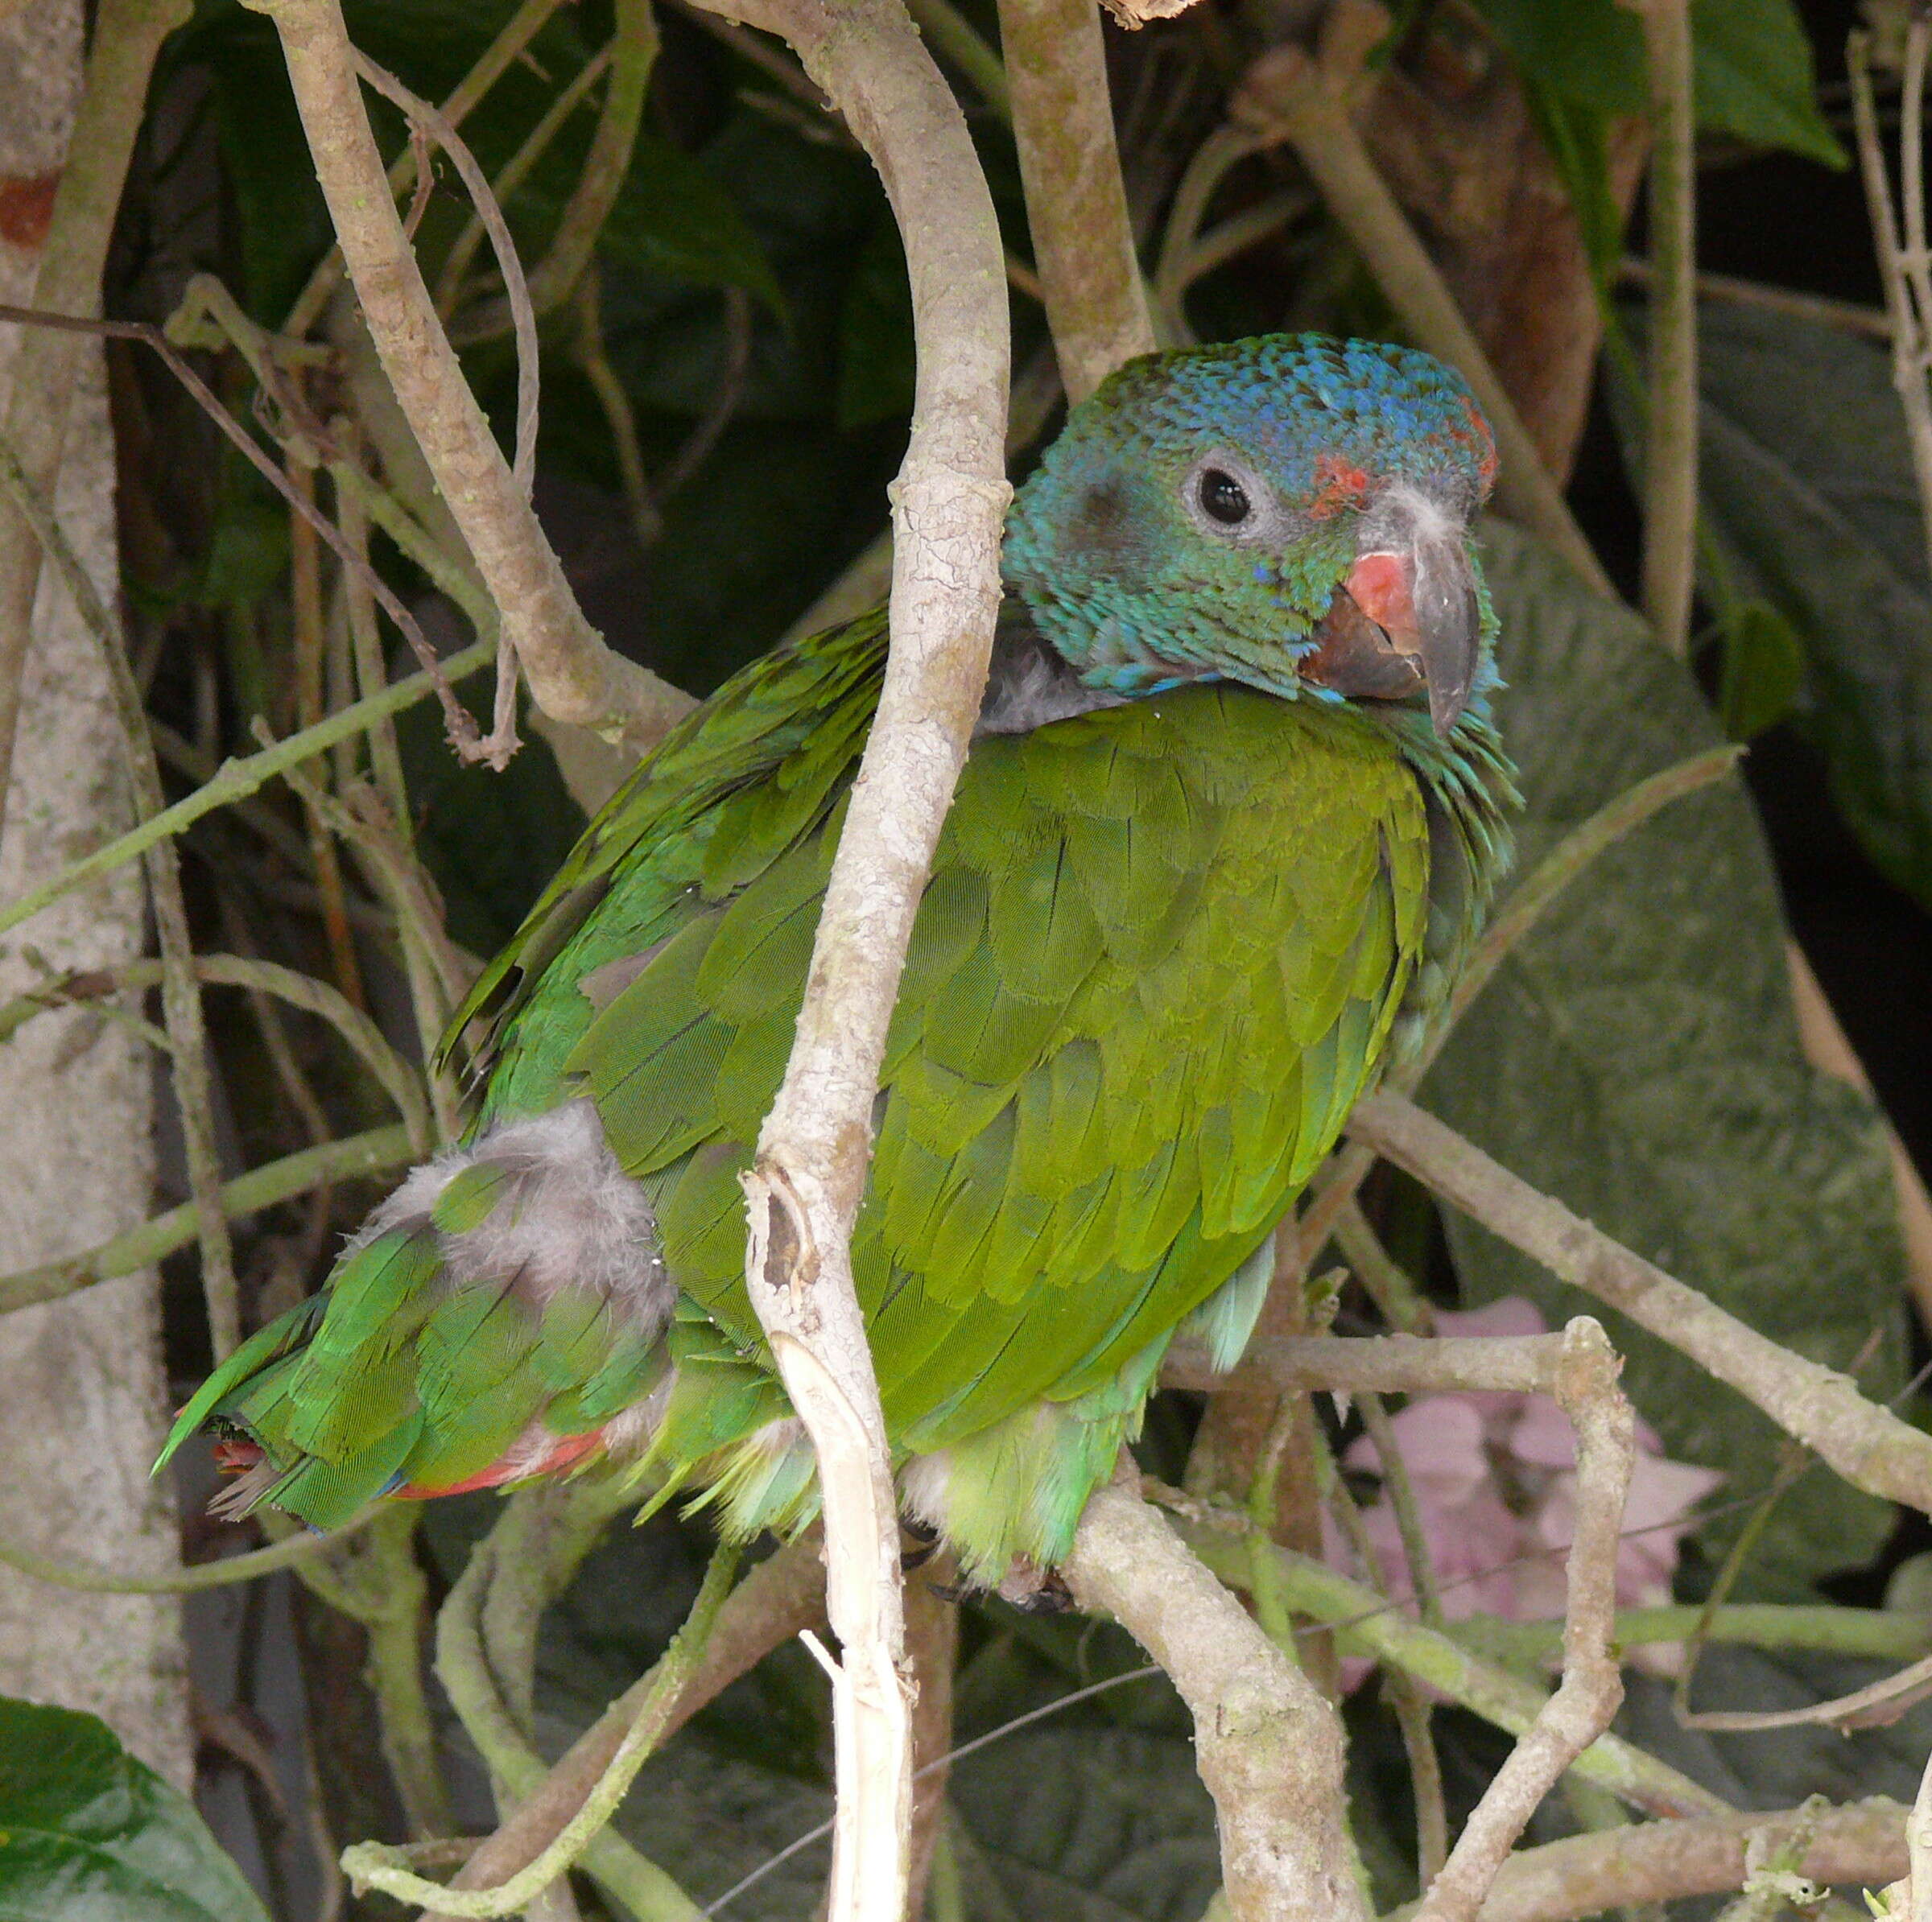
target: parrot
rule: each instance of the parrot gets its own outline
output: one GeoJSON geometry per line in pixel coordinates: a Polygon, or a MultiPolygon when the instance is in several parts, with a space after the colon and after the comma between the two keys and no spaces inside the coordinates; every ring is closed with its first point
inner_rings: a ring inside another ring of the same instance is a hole
{"type": "MultiPolygon", "coordinates": [[[[1472,530],[1497,468],[1491,432],[1460,377],[1418,349],[1279,334],[1137,357],[1075,406],[1007,512],[997,629],[978,720],[917,911],[871,1115],[873,1151],[851,1248],[905,1518],[955,1552],[964,1582],[1022,1594],[1064,1560],[1089,1495],[1113,1474],[1177,1337],[1234,1366],[1271,1281],[1273,1233],[1383,1067],[1418,1045],[1509,862],[1513,773],[1492,716],[1496,629],[1472,530]]],[[[181,1410],[161,1461],[204,1428],[230,1480],[216,1510],[235,1518],[264,1501],[327,1530],[381,1498],[420,1499],[600,1470],[630,1475],[649,1511],[682,1494],[730,1540],[797,1533],[817,1512],[814,1458],[749,1302],[741,1180],[786,1065],[834,848],[878,700],[890,637],[883,608],[754,661],[671,730],[605,805],[451,1023],[473,1074],[462,1137],[407,1177],[346,1244],[325,1287],[238,1346],[181,1410]]]]}

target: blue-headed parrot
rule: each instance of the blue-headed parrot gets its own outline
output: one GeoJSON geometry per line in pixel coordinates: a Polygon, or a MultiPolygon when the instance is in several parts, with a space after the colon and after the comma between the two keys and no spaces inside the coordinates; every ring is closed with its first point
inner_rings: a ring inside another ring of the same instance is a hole
{"type": "MultiPolygon", "coordinates": [[[[1003,547],[1004,600],[980,720],[918,914],[873,1115],[874,1153],[852,1254],[906,1515],[950,1544],[970,1581],[993,1585],[1064,1557],[1087,1498],[1134,1434],[1169,1343],[1184,1330],[1231,1367],[1245,1343],[1269,1280],[1270,1232],[1335,1141],[1352,1103],[1426,1018],[1508,861],[1512,773],[1488,715],[1495,625],[1470,534],[1496,468],[1492,437],[1463,382],[1426,354],[1389,345],[1275,336],[1136,360],[1079,405],[1013,503],[1003,547]]],[[[411,1174],[347,1245],[325,1289],[240,1347],[183,1410],[167,1447],[209,1426],[235,1479],[220,1507],[233,1515],[264,1500],[326,1528],[382,1496],[421,1497],[601,1467],[708,1501],[728,1536],[797,1530],[815,1509],[813,1461],[747,1301],[740,1178],[786,1062],[828,868],[879,692],[890,637],[884,610],[788,645],[742,670],[668,735],[604,809],[456,1017],[478,1091],[462,1141],[411,1174]]]]}

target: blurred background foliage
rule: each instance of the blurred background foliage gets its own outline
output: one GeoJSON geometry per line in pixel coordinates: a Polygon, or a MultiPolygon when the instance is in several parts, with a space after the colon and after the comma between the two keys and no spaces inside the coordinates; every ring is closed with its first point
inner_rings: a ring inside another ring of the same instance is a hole
{"type": "MultiPolygon", "coordinates": [[[[1752,741],[1745,782],[1711,790],[1653,821],[1592,869],[1478,1004],[1422,1099],[1528,1177],[1758,1325],[1820,1360],[1860,1359],[1868,1391],[1895,1392],[1924,1336],[1908,1325],[1884,1151],[1871,1104],[1806,1064],[1782,965],[1788,923],[1810,955],[1900,1131],[1932,1163],[1932,604],[1869,239],[1847,155],[1844,0],[1695,0],[1701,265],[1734,279],[1703,304],[1703,437],[1699,629],[1687,668],[1499,523],[1488,564],[1505,622],[1505,718],[1530,803],[1530,860],[1630,782],[1723,736],[1752,741]]],[[[771,645],[867,556],[905,443],[914,369],[910,297],[897,234],[876,176],[778,43],[665,3],[642,128],[591,268],[543,324],[538,505],[591,620],[614,645],[700,695],[771,645]]],[[[1354,35],[1363,45],[1359,125],[1411,219],[1435,254],[1611,573],[1634,591],[1645,78],[1638,23],[1617,0],[1204,0],[1177,19],[1108,43],[1130,207],[1172,340],[1284,328],[1394,336],[1389,305],[1284,147],[1212,161],[1213,137],[1251,63],[1282,40],[1354,35]]],[[[1117,1684],[960,1763],[930,1912],[1070,1922],[1194,1922],[1217,1877],[1185,1715],[1117,1632],[963,1607],[957,1734],[963,1741],[1096,1682],[1117,1684]]],[[[250,740],[349,697],[345,664],[299,660],[287,505],[221,439],[163,370],[127,345],[109,348],[135,664],[171,777],[184,791],[250,740]]],[[[158,76],[117,238],[108,311],[163,321],[212,272],[262,328],[282,329],[331,237],[273,32],[238,0],[200,0],[158,76]]],[[[202,1804],[277,1918],[307,1917],[321,1899],[306,1804],[336,1838],[399,1835],[394,1789],[371,1766],[364,1631],[289,1578],[197,1601],[198,1685],[208,1709],[202,1804]]],[[[737,1685],[651,1764],[620,1823],[700,1901],[712,1900],[824,1817],[828,1710],[811,1664],[793,1648],[737,1685]]],[[[184,840],[200,944],[258,953],[332,980],[412,1049],[414,1027],[390,912],[285,792],[208,816],[184,840]]],[[[584,817],[548,745],[535,736],[503,776],[457,768],[428,703],[398,729],[415,848],[433,879],[449,940],[477,958],[509,934],[584,817]]],[[[576,1729],[660,1651],[696,1590],[702,1523],[617,1528],[544,1619],[535,1697],[547,1747],[576,1729]]],[[[560,5],[463,126],[492,178],[520,175],[504,210],[527,262],[540,260],[584,166],[613,29],[611,0],[560,5]]],[[[217,1004],[220,1120],[231,1173],[373,1124],[386,1111],[321,1023],[217,1004]]],[[[914,10],[953,76],[993,189],[1013,265],[1018,468],[1059,415],[988,0],[917,0],[914,10]]],[[[1782,1499],[1744,1565],[1738,1596],[1876,1602],[1926,1534],[1814,1473],[1782,1499]]],[[[1724,1468],[1731,1479],[1701,1547],[1679,1572],[1687,1599],[1769,1485],[1769,1433],[1660,1346],[1612,1330],[1632,1358],[1626,1377],[1674,1454],[1724,1468]]],[[[1563,1292],[1415,1188],[1379,1176],[1368,1192],[1389,1249],[1439,1301],[1563,1292]]],[[[514,363],[485,246],[447,274],[470,209],[440,167],[417,232],[477,391],[507,435],[514,363]]],[[[514,12],[509,0],[353,0],[353,37],[419,94],[442,98],[514,12]]],[[[376,1188],[349,1182],[256,1215],[237,1244],[251,1325],[314,1286],[376,1188]]],[[[1394,1722],[1369,1690],[1351,1703],[1356,1816],[1383,1905],[1414,1892],[1410,1808],[1394,1722]]],[[[1818,1784],[1813,1738],[1674,1738],[1641,1692],[1629,1714],[1671,1760],[1745,1800],[1794,1801],[1818,1784]]],[[[60,1821],[148,1820],[147,1790],[85,1730],[60,1821]]],[[[1843,1793],[1909,1793],[1927,1731],[1916,1724],[1834,1749],[1843,1793]]],[[[491,1496],[441,1503],[424,1519],[432,1600],[456,1578],[498,1507],[491,1496]]],[[[810,1912],[822,1854],[808,1850],[719,1912],[746,1919],[810,1912]]],[[[338,303],[318,325],[344,351],[304,376],[308,404],[361,415],[352,319],[338,303]]],[[[1443,1718],[1453,1816],[1466,1809],[1501,1738],[1460,1713],[1443,1718]]],[[[207,1360],[188,1256],[167,1268],[171,1365],[192,1380],[207,1360]]],[[[451,647],[468,631],[451,603],[379,538],[377,563],[451,647]]],[[[489,1825],[487,1785],[452,1717],[442,1714],[463,1833],[489,1825]]],[[[1157,1405],[1146,1442],[1155,1471],[1180,1479],[1199,1402],[1157,1405]]],[[[242,1915],[245,1899],[205,1862],[182,1914],[242,1915]]],[[[1742,1659],[1712,1665],[1712,1701],[1757,1702],[1765,1677],[1742,1659]]],[[[1780,1688],[1821,1695],[1853,1684],[1828,1665],[1781,1657],[1780,1688]]],[[[200,360],[229,405],[257,405],[248,370],[233,353],[200,360]]],[[[375,103],[390,153],[407,145],[400,118],[375,103]]],[[[1364,1297],[1344,1296],[1342,1326],[1374,1325],[1364,1297]]],[[[213,1552],[217,1525],[188,1524],[190,1553],[213,1552]]],[[[332,777],[353,783],[357,758],[338,755],[332,777]]]]}

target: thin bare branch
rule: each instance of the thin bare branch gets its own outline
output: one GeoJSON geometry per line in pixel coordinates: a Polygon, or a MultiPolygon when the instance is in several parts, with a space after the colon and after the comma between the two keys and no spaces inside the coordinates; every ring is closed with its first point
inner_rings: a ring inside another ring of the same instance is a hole
{"type": "MultiPolygon", "coordinates": [[[[1701,271],[1694,277],[1699,298],[1759,308],[1889,344],[1893,336],[1890,322],[1884,310],[1723,274],[1701,271]]],[[[1642,288],[1651,286],[1653,277],[1649,262],[1639,258],[1626,257],[1617,264],[1617,279],[1642,288]]]]}
{"type": "MultiPolygon", "coordinates": [[[[527,47],[565,0],[524,0],[464,79],[443,103],[442,112],[452,126],[460,126],[511,65],[523,57],[527,47]]],[[[339,248],[332,245],[290,310],[283,328],[286,335],[297,338],[307,334],[321,317],[341,279],[344,265],[339,248]]],[[[423,179],[425,151],[414,138],[390,168],[388,177],[392,194],[411,193],[413,207],[429,184],[423,179]]]]}
{"type": "MultiPolygon", "coordinates": [[[[214,776],[193,793],[83,858],[0,910],[0,933],[26,921],[54,899],[138,857],[157,841],[177,834],[212,810],[258,791],[267,781],[436,691],[435,678],[425,673],[408,678],[256,755],[224,761],[214,776]]],[[[444,674],[457,678],[489,662],[494,644],[485,641],[448,658],[443,664],[444,674]]]]}
{"type": "MultiPolygon", "coordinates": [[[[239,955],[203,953],[192,957],[193,974],[201,983],[237,987],[265,993],[316,1015],[335,1028],[395,1103],[416,1153],[427,1157],[433,1145],[428,1110],[419,1078],[366,1014],[354,1008],[340,992],[313,976],[264,960],[239,955]]],[[[0,1007],[0,1040],[8,1038],[30,1013],[59,1006],[77,1004],[116,992],[147,989],[163,982],[164,963],[138,959],[112,967],[61,978],[0,1007]]]]}
{"type": "MultiPolygon", "coordinates": [[[[544,257],[529,276],[528,299],[536,316],[547,315],[568,301],[591,264],[596,243],[618,199],[630,166],[646,92],[658,49],[658,32],[649,0],[615,0],[610,76],[588,153],[544,257]]],[[[517,316],[516,290],[506,277],[506,299],[464,318],[454,333],[459,345],[493,336],[517,316]]]]}
{"type": "Polygon", "coordinates": [[[583,616],[557,559],[467,385],[402,230],[357,89],[354,58],[336,0],[256,0],[279,32],[316,170],[374,344],[398,402],[502,617],[502,626],[539,704],[555,718],[628,736],[639,748],[650,744],[691,705],[687,698],[608,648],[583,616]]]}
{"type": "Polygon", "coordinates": [[[201,1592],[258,1578],[316,1557],[374,1520],[378,1510],[373,1508],[328,1534],[297,1533],[262,1549],[151,1575],[127,1575],[91,1565],[69,1562],[42,1556],[9,1542],[0,1541],[0,1563],[53,1586],[84,1593],[180,1594],[201,1592]]]}
{"type": "MultiPolygon", "coordinates": [[[[1893,381],[1904,411],[1929,556],[1932,555],[1932,390],[1928,390],[1927,372],[1932,366],[1932,307],[1919,298],[1918,281],[1906,269],[1885,159],[1871,77],[1869,35],[1860,30],[1848,36],[1847,54],[1856,142],[1891,334],[1893,381]]],[[[1920,93],[1916,103],[1908,99],[1901,148],[1909,163],[1922,149],[1923,46],[1932,24],[1915,17],[1907,24],[1908,47],[1915,39],[1919,46],[1920,93]]],[[[1922,176],[1921,244],[1923,247],[1922,176]]]]}
{"type": "Polygon", "coordinates": [[[672,1708],[698,1663],[712,1623],[731,1586],[737,1558],[736,1550],[721,1547],[716,1553],[689,1616],[655,1668],[631,1723],[582,1804],[539,1854],[501,1884],[457,1892],[427,1881],[400,1864],[407,1857],[380,1843],[361,1843],[345,1850],[341,1865],[355,1891],[374,1887],[408,1901],[427,1903],[455,1917],[488,1917],[515,1913],[583,1854],[607,1823],[643,1762],[665,1737],[672,1708]]]}
{"type": "MultiPolygon", "coordinates": [[[[360,1175],[386,1173],[415,1159],[408,1128],[399,1122],[303,1151],[250,1171],[221,1186],[221,1210],[229,1221],[243,1218],[316,1187],[360,1175]]],[[[188,1202],[87,1251],[0,1278],[0,1314],[65,1296],[83,1288],[146,1268],[195,1239],[196,1210],[188,1202]]]]}
{"type": "MultiPolygon", "coordinates": [[[[225,435],[345,565],[361,572],[371,592],[402,633],[426,671],[442,705],[451,741],[459,746],[477,737],[475,724],[456,700],[435,654],[411,612],[365,560],[360,563],[339,531],[224,406],[185,360],[163,330],[148,324],[75,320],[43,310],[0,305],[0,320],[15,320],[55,332],[90,334],[136,340],[151,349],[225,435]]],[[[233,330],[225,336],[237,344],[259,375],[273,376],[272,364],[246,345],[251,326],[212,276],[197,276],[184,301],[184,311],[204,312],[233,330]]],[[[293,398],[275,382],[279,398],[293,398]]]]}
{"type": "MultiPolygon", "coordinates": [[[[1481,1922],[1575,1922],[1608,1910],[1736,1890],[1747,1878],[1747,1851],[1755,1837],[1778,1842],[1808,1822],[1813,1831],[1796,1870],[1817,1884],[1877,1887],[1905,1872],[1905,1809],[1896,1801],[1875,1797],[1820,1812],[1813,1808],[1660,1821],[1568,1839],[1517,1852],[1503,1866],[1481,1910],[1481,1922]]],[[[1389,1919],[1406,1922],[1412,1909],[1389,1919]]]]}
{"type": "Polygon", "coordinates": [[[1695,570],[1698,453],[1698,416],[1695,216],[1695,145],[1689,0],[1642,0],[1641,13],[1649,72],[1652,133],[1649,196],[1651,283],[1648,336],[1649,402],[1644,461],[1642,610],[1658,641],[1679,658],[1687,653],[1695,570]]]}
{"type": "Polygon", "coordinates": [[[486,175],[452,123],[439,109],[411,91],[394,75],[358,52],[352,50],[356,71],[365,83],[400,108],[407,118],[448,155],[471,199],[475,214],[487,233],[505,289],[505,298],[516,342],[518,372],[517,408],[512,472],[527,501],[533,489],[538,428],[539,366],[535,308],[509,225],[486,175]]]}
{"type": "MultiPolygon", "coordinates": [[[[1289,1607],[1334,1627],[1340,1647],[1397,1668],[1490,1722],[1519,1737],[1531,1729],[1548,1697],[1537,1685],[1391,1607],[1374,1589],[1315,1559],[1272,1544],[1269,1546],[1281,1593],[1289,1607]]],[[[1721,1797],[1613,1733],[1599,1735],[1571,1764],[1574,1775],[1607,1789],[1631,1807],[1656,1816],[1729,1813],[1721,1797]]],[[[1245,1589],[1252,1580],[1255,1531],[1244,1516],[1149,1481],[1143,1484],[1174,1517],[1184,1541],[1219,1578],[1245,1589]]]]}
{"type": "MultiPolygon", "coordinates": [[[[667,1715],[663,1738],[775,1648],[824,1620],[824,1582],[819,1561],[820,1541],[815,1532],[788,1545],[749,1573],[720,1611],[696,1671],[685,1684],[667,1715]]],[[[636,1718],[648,1677],[612,1702],[598,1720],[547,1772],[514,1785],[520,1799],[515,1814],[481,1843],[449,1886],[455,1890],[499,1885],[535,1859],[582,1804],[636,1718]]]]}
{"type": "MultiPolygon", "coordinates": [[[[499,205],[510,200],[611,64],[615,46],[607,43],[564,86],[491,184],[493,195],[499,205]]],[[[439,274],[434,296],[439,312],[448,321],[458,306],[476,250],[487,235],[481,212],[474,212],[448,252],[439,274]]]]}

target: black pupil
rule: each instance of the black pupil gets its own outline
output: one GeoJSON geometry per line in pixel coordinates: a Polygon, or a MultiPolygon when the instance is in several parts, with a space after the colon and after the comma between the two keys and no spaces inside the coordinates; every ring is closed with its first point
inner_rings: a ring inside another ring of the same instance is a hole
{"type": "Polygon", "coordinates": [[[1247,519],[1251,511],[1249,497],[1239,481],[1223,470],[1210,468],[1201,475],[1198,494],[1202,509],[1211,518],[1224,525],[1235,526],[1247,519]]]}

